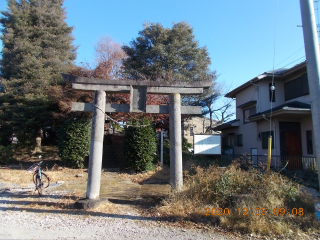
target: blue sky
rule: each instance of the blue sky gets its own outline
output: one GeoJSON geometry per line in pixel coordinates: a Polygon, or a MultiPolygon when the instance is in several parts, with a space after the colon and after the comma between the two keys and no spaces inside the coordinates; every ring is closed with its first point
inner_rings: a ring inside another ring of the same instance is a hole
{"type": "MultiPolygon", "coordinates": [[[[120,1],[100,0],[65,0],[64,4],[67,14],[67,22],[69,26],[74,26],[73,34],[75,38],[74,44],[79,46],[78,52],[77,63],[84,62],[94,64],[94,45],[100,37],[108,35],[120,44],[128,44],[138,36],[138,32],[143,29],[142,23],[146,21],[160,23],[165,27],[171,27],[173,22],[187,21],[193,28],[195,37],[199,42],[199,46],[206,46],[211,58],[211,69],[216,70],[219,75],[219,82],[228,85],[230,90],[266,71],[273,69],[273,61],[275,64],[275,68],[288,67],[298,63],[294,61],[304,56],[304,49],[302,28],[296,26],[301,24],[300,5],[298,0],[235,0],[231,1],[223,0],[124,0],[120,1]]],[[[0,10],[6,10],[6,1],[0,0],[0,10]]]]}

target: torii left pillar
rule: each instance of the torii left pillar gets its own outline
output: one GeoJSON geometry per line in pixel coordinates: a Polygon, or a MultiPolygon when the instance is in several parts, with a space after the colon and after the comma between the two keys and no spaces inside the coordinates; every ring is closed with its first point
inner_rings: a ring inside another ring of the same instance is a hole
{"type": "Polygon", "coordinates": [[[95,92],[93,106],[92,126],[91,133],[90,151],[89,160],[88,176],[86,198],[89,199],[99,199],[100,190],[101,170],[102,166],[103,146],[104,133],[105,115],[106,94],[105,91],[97,90],[95,92]]]}
{"type": "Polygon", "coordinates": [[[170,141],[170,183],[173,190],[181,191],[183,186],[182,161],[182,148],[181,125],[181,98],[179,93],[174,93],[169,95],[169,119],[170,123],[169,127],[170,141]]]}

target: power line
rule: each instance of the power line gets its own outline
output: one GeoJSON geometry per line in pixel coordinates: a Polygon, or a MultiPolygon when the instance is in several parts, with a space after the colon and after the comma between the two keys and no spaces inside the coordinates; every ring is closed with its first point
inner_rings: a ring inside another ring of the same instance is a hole
{"type": "Polygon", "coordinates": [[[274,66],[278,66],[290,58],[295,55],[300,51],[305,48],[304,47],[303,45],[301,48],[300,48],[292,54],[286,58],[282,61],[280,62],[276,65],[274,66]]]}
{"type": "Polygon", "coordinates": [[[288,66],[294,63],[295,62],[300,61],[298,60],[303,59],[306,57],[304,56],[300,57],[299,59],[297,59],[294,61],[282,67],[285,68],[287,66],[288,66]]]}

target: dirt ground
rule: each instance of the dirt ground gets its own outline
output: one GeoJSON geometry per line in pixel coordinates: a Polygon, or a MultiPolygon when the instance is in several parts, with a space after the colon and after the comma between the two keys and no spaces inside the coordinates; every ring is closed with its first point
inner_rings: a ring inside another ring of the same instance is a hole
{"type": "MultiPolygon", "coordinates": [[[[168,183],[169,173],[169,169],[163,169],[153,172],[133,175],[116,172],[111,172],[107,170],[103,169],[101,175],[100,199],[107,199],[111,202],[116,202],[126,204],[130,206],[134,206],[138,209],[143,206],[145,208],[157,204],[163,198],[169,194],[171,189],[168,183]]],[[[88,173],[86,169],[72,169],[59,166],[57,161],[44,160],[42,164],[43,171],[50,179],[50,186],[46,189],[44,193],[51,191],[56,191],[68,193],[75,199],[84,198],[86,194],[88,173]]],[[[13,191],[17,192],[22,191],[30,191],[31,194],[37,194],[34,190],[34,186],[32,180],[32,174],[26,170],[34,163],[34,158],[30,161],[18,164],[5,166],[0,168],[0,189],[13,191]]]]}
{"type": "Polygon", "coordinates": [[[160,202],[163,198],[169,194],[171,189],[168,180],[169,174],[168,169],[159,169],[155,172],[131,175],[114,172],[102,171],[101,178],[100,198],[109,200],[97,209],[87,210],[79,210],[74,208],[74,203],[79,199],[85,197],[87,185],[87,169],[72,169],[60,167],[57,162],[43,161],[43,171],[51,178],[51,183],[41,198],[35,191],[32,176],[26,169],[39,159],[34,159],[23,163],[0,168],[0,219],[0,239],[243,239],[229,233],[225,233],[218,228],[212,231],[195,224],[181,224],[149,214],[148,210],[160,202]]]}
{"type": "MultiPolygon", "coordinates": [[[[178,222],[155,215],[153,211],[149,211],[170,193],[171,189],[169,182],[169,168],[159,168],[152,172],[137,174],[132,174],[113,172],[103,169],[101,175],[100,198],[109,200],[96,209],[88,210],[79,210],[74,208],[74,203],[78,200],[85,197],[87,186],[87,169],[72,169],[63,167],[57,156],[51,153],[49,158],[42,154],[43,170],[50,178],[50,187],[46,189],[42,197],[38,196],[32,180],[32,174],[26,171],[34,162],[39,162],[39,156],[22,157],[18,164],[0,167],[0,220],[0,239],[266,239],[262,237],[227,232],[216,226],[207,227],[200,223],[178,222]],[[37,229],[33,226],[39,222],[37,229]],[[43,235],[44,231],[48,234],[43,235]]],[[[314,196],[318,198],[320,194],[314,190],[314,196]]]]}

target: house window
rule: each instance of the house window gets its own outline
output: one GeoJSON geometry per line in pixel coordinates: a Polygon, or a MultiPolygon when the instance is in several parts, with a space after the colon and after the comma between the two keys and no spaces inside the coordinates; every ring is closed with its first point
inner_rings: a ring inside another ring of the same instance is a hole
{"type": "Polygon", "coordinates": [[[243,146],[243,136],[244,135],[241,134],[237,135],[237,146],[243,146]]]}
{"type": "Polygon", "coordinates": [[[256,114],[256,108],[255,106],[244,110],[243,113],[244,123],[246,123],[250,122],[248,118],[252,115],[256,114]]]}
{"type": "Polygon", "coordinates": [[[232,135],[233,136],[229,136],[229,146],[232,147],[237,146],[236,140],[236,136],[232,135]]]}
{"type": "Polygon", "coordinates": [[[190,136],[193,136],[194,134],[193,127],[190,127],[190,136]]]}
{"type": "Polygon", "coordinates": [[[300,77],[293,80],[284,84],[285,94],[285,101],[299,97],[305,95],[309,94],[308,78],[306,73],[300,77]]]}
{"type": "MultiPolygon", "coordinates": [[[[268,149],[268,139],[270,135],[270,131],[266,131],[268,132],[262,132],[261,135],[262,145],[262,149],[268,149]]],[[[273,131],[271,131],[272,141],[272,150],[274,147],[274,135],[273,131]]]]}
{"type": "Polygon", "coordinates": [[[231,146],[237,146],[237,136],[235,135],[233,136],[232,137],[233,145],[231,146]]]}
{"type": "MultiPolygon", "coordinates": [[[[272,83],[269,83],[269,101],[271,102],[275,102],[275,90],[271,91],[270,87],[271,89],[272,83]],[[272,93],[273,91],[273,95],[272,93]]],[[[273,84],[274,87],[276,85],[274,84],[273,84]]]]}
{"type": "Polygon", "coordinates": [[[307,153],[309,154],[313,154],[313,147],[312,136],[312,132],[313,131],[310,130],[306,131],[307,149],[307,153]]]}

